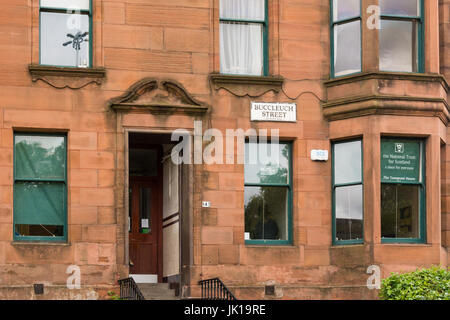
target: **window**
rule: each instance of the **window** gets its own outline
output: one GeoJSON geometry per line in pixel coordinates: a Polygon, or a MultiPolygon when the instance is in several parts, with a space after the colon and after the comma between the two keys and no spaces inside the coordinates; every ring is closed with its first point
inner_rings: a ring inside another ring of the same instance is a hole
{"type": "Polygon", "coordinates": [[[244,193],[245,209],[245,234],[246,244],[288,244],[292,243],[291,219],[292,201],[292,173],[291,144],[287,143],[273,143],[269,144],[264,142],[247,142],[245,145],[245,189],[244,193]]]}
{"type": "Polygon", "coordinates": [[[335,77],[361,72],[361,13],[360,0],[332,0],[332,6],[331,23],[332,29],[331,33],[332,55],[333,60],[331,64],[332,76],[335,77]]]}
{"type": "Polygon", "coordinates": [[[245,75],[252,75],[256,76],[267,75],[267,4],[267,0],[220,0],[220,71],[222,74],[245,75]]]}
{"type": "Polygon", "coordinates": [[[362,140],[353,140],[355,141],[334,142],[332,151],[333,155],[332,161],[333,175],[332,179],[333,187],[333,244],[344,244],[363,243],[363,197],[362,156],[362,140]]]}
{"type": "Polygon", "coordinates": [[[380,0],[381,26],[379,34],[379,70],[384,71],[413,72],[423,72],[422,63],[422,27],[423,23],[422,12],[422,0],[380,0]]]}
{"type": "Polygon", "coordinates": [[[90,0],[40,0],[40,64],[45,65],[72,67],[91,67],[91,59],[90,55],[92,51],[91,45],[92,13],[90,0]]]}
{"type": "Polygon", "coordinates": [[[24,240],[65,241],[67,237],[67,225],[66,221],[67,203],[67,190],[66,139],[66,135],[57,135],[30,133],[15,133],[14,138],[14,240],[24,240]]]}
{"type": "Polygon", "coordinates": [[[382,139],[381,144],[381,232],[382,242],[425,242],[425,187],[424,180],[425,174],[423,150],[424,150],[424,144],[422,140],[399,139],[382,139]]]}

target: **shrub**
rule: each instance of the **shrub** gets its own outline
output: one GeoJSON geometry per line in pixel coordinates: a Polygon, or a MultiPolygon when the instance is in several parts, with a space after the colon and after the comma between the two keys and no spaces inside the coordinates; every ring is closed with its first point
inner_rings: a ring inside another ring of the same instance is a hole
{"type": "Polygon", "coordinates": [[[381,284],[381,288],[379,292],[379,297],[384,300],[450,300],[450,270],[442,269],[438,267],[434,267],[426,269],[419,269],[413,272],[401,274],[393,273],[387,278],[382,280],[381,284]]]}
{"type": "Polygon", "coordinates": [[[110,298],[110,300],[122,300],[119,295],[118,295],[113,291],[108,291],[108,293],[107,293],[110,298]]]}

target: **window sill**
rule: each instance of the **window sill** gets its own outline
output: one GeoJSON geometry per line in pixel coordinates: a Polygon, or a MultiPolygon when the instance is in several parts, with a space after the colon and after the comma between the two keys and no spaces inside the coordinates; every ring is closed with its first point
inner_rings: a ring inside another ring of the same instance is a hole
{"type": "Polygon", "coordinates": [[[299,246],[286,244],[282,244],[276,245],[278,244],[257,244],[251,243],[253,244],[245,244],[245,248],[259,248],[282,249],[299,249],[299,246]]]}
{"type": "Polygon", "coordinates": [[[65,242],[48,242],[42,241],[44,242],[26,241],[20,241],[16,240],[18,241],[13,241],[12,240],[11,245],[16,246],[71,246],[71,243],[65,242]]]}
{"type": "Polygon", "coordinates": [[[420,246],[425,247],[432,247],[432,244],[428,244],[421,241],[400,242],[396,242],[393,240],[389,240],[387,241],[382,239],[380,245],[385,246],[397,246],[412,247],[416,247],[420,246]]]}
{"type": "Polygon", "coordinates": [[[269,247],[278,248],[282,247],[291,248],[296,247],[292,244],[288,243],[285,241],[281,241],[277,243],[276,241],[267,242],[255,240],[245,240],[245,246],[248,247],[269,247]]]}
{"type": "Polygon", "coordinates": [[[106,76],[106,70],[103,68],[89,68],[63,67],[31,64],[27,67],[34,83],[40,80],[58,89],[68,88],[73,89],[80,89],[92,83],[99,85],[101,85],[103,80],[106,76]]]}
{"type": "Polygon", "coordinates": [[[247,95],[253,97],[261,96],[262,95],[269,91],[273,91],[277,93],[281,91],[284,80],[281,76],[257,76],[235,75],[213,73],[209,76],[215,90],[224,89],[237,96],[243,96],[247,95]]]}
{"type": "Polygon", "coordinates": [[[348,243],[333,243],[331,247],[332,248],[342,248],[355,247],[359,247],[367,245],[363,242],[350,242],[348,243]]]}

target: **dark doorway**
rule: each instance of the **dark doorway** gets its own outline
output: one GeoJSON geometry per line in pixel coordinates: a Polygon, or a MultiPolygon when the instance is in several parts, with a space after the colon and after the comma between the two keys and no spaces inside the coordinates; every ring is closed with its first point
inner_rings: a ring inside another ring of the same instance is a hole
{"type": "Polygon", "coordinates": [[[157,275],[158,282],[162,282],[162,168],[161,164],[162,152],[162,147],[154,142],[149,135],[137,134],[130,134],[129,139],[129,244],[130,274],[136,274],[157,275]]]}

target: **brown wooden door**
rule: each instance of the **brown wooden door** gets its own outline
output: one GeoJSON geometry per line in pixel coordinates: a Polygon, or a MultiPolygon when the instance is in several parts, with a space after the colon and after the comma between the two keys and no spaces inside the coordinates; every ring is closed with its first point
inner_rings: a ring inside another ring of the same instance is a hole
{"type": "Polygon", "coordinates": [[[157,182],[153,180],[138,179],[130,181],[129,197],[130,213],[129,217],[130,221],[129,240],[130,270],[130,274],[158,274],[159,282],[162,274],[161,244],[161,207],[160,198],[161,192],[157,182]]]}

